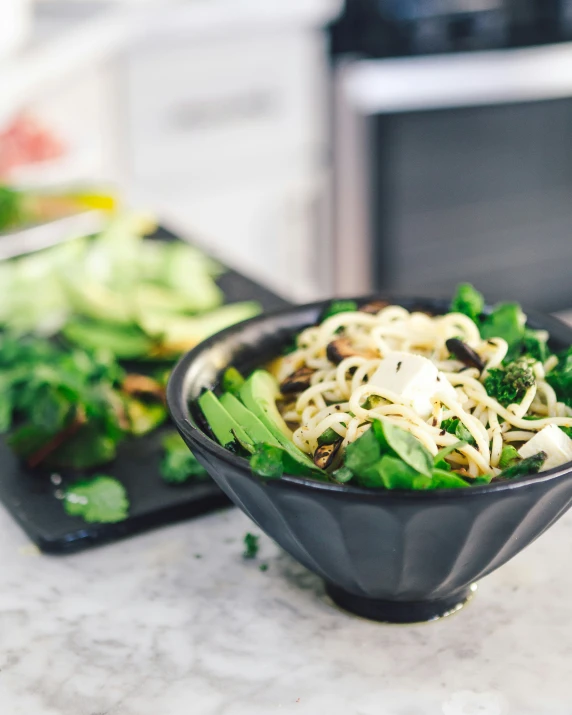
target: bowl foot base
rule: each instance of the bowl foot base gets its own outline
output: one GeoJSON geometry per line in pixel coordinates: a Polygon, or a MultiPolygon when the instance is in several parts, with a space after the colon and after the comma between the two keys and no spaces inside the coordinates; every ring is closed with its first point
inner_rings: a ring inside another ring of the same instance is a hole
{"type": "Polygon", "coordinates": [[[395,601],[367,598],[350,593],[331,584],[326,584],[326,591],[335,604],[349,612],[367,619],[388,623],[416,623],[434,620],[450,615],[461,608],[472,596],[477,586],[470,586],[455,592],[449,596],[440,599],[423,601],[395,601]]]}

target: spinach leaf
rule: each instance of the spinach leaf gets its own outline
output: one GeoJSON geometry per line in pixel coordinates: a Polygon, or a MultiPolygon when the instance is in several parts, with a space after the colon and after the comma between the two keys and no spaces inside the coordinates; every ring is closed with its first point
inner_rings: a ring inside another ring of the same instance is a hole
{"type": "Polygon", "coordinates": [[[470,486],[463,478],[453,473],[440,469],[434,469],[432,475],[432,483],[430,489],[440,489],[444,488],[449,489],[466,488],[470,486]]]}
{"type": "Polygon", "coordinates": [[[386,443],[396,456],[419,473],[430,476],[433,465],[433,459],[431,453],[423,446],[419,440],[406,430],[393,424],[388,421],[377,421],[381,426],[386,443]]]}
{"type": "Polygon", "coordinates": [[[448,433],[453,434],[461,441],[474,446],[476,443],[474,438],[472,435],[462,422],[457,418],[451,418],[443,421],[441,424],[441,429],[445,429],[448,433]]]}
{"type": "Polygon", "coordinates": [[[368,468],[373,466],[381,458],[381,452],[380,445],[372,428],[366,431],[357,439],[346,447],[345,466],[351,470],[354,475],[361,476],[368,468]]]}
{"type": "Polygon", "coordinates": [[[450,465],[444,460],[448,455],[466,445],[468,443],[465,441],[459,441],[451,445],[443,448],[435,455],[433,461],[434,467],[443,470],[450,471],[451,469],[450,465]]]}
{"type": "Polygon", "coordinates": [[[419,472],[398,458],[387,455],[384,455],[374,469],[378,473],[385,488],[390,490],[397,489],[406,489],[411,490],[414,485],[414,480],[419,476],[419,472]]]}
{"type": "Polygon", "coordinates": [[[484,300],[483,295],[474,288],[471,284],[465,283],[460,283],[457,288],[451,303],[451,311],[461,313],[471,318],[474,322],[478,322],[479,317],[484,309],[484,300]]]}
{"type": "Polygon", "coordinates": [[[497,337],[503,338],[508,344],[509,348],[506,358],[508,361],[512,360],[520,354],[525,332],[525,318],[519,304],[515,303],[502,303],[495,307],[491,314],[485,317],[481,324],[480,329],[481,335],[483,339],[487,339],[497,337]]]}

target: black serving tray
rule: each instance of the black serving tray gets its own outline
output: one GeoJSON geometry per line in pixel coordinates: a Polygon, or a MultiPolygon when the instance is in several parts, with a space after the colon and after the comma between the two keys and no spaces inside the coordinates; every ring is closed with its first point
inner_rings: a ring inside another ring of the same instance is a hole
{"type": "MultiPolygon", "coordinates": [[[[107,542],[158,526],[198,515],[230,504],[228,499],[212,480],[182,485],[171,485],[164,483],[159,474],[160,444],[162,433],[173,427],[167,426],[147,437],[129,440],[120,446],[118,456],[114,463],[97,471],[117,478],[125,485],[131,504],[129,518],[117,524],[87,524],[81,518],[67,516],[61,502],[61,485],[48,474],[27,469],[14,455],[0,437],[0,499],[33,542],[43,551],[53,553],[66,553],[107,542]]],[[[258,300],[265,311],[289,305],[285,300],[235,271],[229,270],[217,280],[228,303],[245,300],[258,300]]],[[[176,237],[165,229],[159,229],[153,238],[172,240],[176,237]]]]}

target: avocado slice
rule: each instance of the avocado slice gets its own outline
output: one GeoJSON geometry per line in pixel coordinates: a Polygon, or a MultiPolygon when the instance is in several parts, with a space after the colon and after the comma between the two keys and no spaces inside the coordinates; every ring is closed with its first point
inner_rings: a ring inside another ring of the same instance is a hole
{"type": "Polygon", "coordinates": [[[237,440],[241,443],[249,445],[253,445],[253,441],[235,419],[226,410],[212,391],[205,391],[198,399],[198,403],[211,429],[219,443],[225,447],[229,444],[235,444],[237,440]]]}
{"type": "Polygon", "coordinates": [[[292,440],[292,434],[279,412],[275,402],[279,394],[278,383],[272,375],[266,371],[259,369],[254,372],[245,382],[240,391],[240,397],[245,406],[257,417],[272,434],[274,438],[280,445],[297,462],[316,474],[320,471],[309,457],[296,447],[292,440]]]}
{"type": "Polygon", "coordinates": [[[234,420],[242,426],[248,435],[256,443],[265,443],[279,447],[280,443],[265,426],[256,415],[255,415],[247,408],[232,394],[227,392],[220,397],[220,403],[234,420]]]}

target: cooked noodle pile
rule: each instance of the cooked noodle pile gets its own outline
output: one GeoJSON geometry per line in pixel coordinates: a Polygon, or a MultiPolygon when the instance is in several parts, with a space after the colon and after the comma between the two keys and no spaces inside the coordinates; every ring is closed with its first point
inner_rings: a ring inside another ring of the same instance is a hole
{"type": "Polygon", "coordinates": [[[503,446],[509,444],[522,445],[548,424],[564,427],[572,427],[572,410],[557,400],[554,390],[544,379],[546,372],[553,367],[557,359],[551,356],[545,363],[535,362],[532,368],[536,383],[527,389],[521,402],[505,407],[488,395],[483,384],[489,370],[500,366],[507,353],[507,342],[500,338],[481,340],[478,327],[471,319],[457,312],[435,317],[419,312],[410,312],[400,306],[387,306],[374,315],[356,311],[335,314],[317,326],[306,329],[297,338],[297,350],[281,360],[277,378],[282,379],[303,366],[313,369],[310,386],[298,395],[295,403],[287,404],[282,416],[294,428],[293,441],[304,453],[313,454],[317,447],[319,438],[329,427],[343,439],[338,461],[346,446],[369,428],[374,419],[384,418],[409,431],[434,455],[442,448],[458,442],[458,437],[443,430],[440,423],[449,418],[457,418],[473,437],[475,445],[466,444],[448,456],[452,467],[472,477],[497,472],[503,446]],[[432,414],[426,421],[413,410],[411,402],[397,394],[368,383],[383,358],[393,351],[413,353],[430,359],[455,389],[438,391],[434,396],[432,414]],[[452,358],[445,344],[449,338],[459,338],[479,355],[485,365],[483,373],[452,358]],[[357,353],[335,365],[326,355],[327,346],[341,335],[348,340],[357,353]],[[524,416],[534,416],[540,419],[526,420],[524,416]]]}

